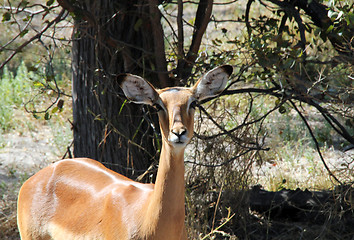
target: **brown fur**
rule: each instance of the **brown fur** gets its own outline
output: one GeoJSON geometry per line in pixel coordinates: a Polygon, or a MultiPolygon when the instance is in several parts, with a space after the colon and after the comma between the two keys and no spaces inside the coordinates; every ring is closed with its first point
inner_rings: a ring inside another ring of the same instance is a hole
{"type": "MultiPolygon", "coordinates": [[[[125,75],[121,79],[126,96],[131,99],[138,99],[139,103],[153,104],[157,103],[163,107],[165,111],[159,111],[159,118],[163,141],[158,172],[155,185],[138,183],[108,169],[97,161],[85,158],[63,160],[46,167],[30,178],[24,183],[20,191],[18,201],[18,225],[22,240],[37,239],[45,240],[50,239],[116,239],[123,240],[127,239],[156,240],[183,240],[187,239],[184,223],[185,214],[184,205],[184,150],[193,135],[194,111],[189,105],[196,99],[197,86],[190,88],[171,88],[160,90],[156,90],[149,84],[137,76],[125,75]]],[[[218,67],[216,73],[230,75],[223,67],[218,67]]],[[[205,85],[202,89],[198,89],[198,95],[208,95],[205,85]]],[[[225,80],[218,77],[216,81],[225,80]]],[[[215,76],[210,74],[209,78],[215,76]]]]}

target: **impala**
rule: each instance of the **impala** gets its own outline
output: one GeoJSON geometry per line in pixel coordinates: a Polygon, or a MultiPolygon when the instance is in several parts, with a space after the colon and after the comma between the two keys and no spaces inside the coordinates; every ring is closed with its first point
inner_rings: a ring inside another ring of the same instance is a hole
{"type": "Polygon", "coordinates": [[[41,170],[25,182],[20,190],[18,200],[18,226],[20,231],[21,239],[60,239],[64,240],[73,239],[161,239],[166,240],[187,239],[184,221],[185,215],[184,196],[185,192],[184,179],[184,150],[193,135],[195,102],[217,95],[223,91],[232,72],[232,66],[224,65],[207,72],[192,88],[174,87],[157,90],[149,83],[139,76],[128,74],[119,75],[118,80],[125,95],[130,101],[140,104],[148,104],[157,108],[163,144],[161,151],[157,176],[155,184],[144,184],[136,182],[108,169],[98,162],[87,158],[68,159],[59,161],[41,170]]]}

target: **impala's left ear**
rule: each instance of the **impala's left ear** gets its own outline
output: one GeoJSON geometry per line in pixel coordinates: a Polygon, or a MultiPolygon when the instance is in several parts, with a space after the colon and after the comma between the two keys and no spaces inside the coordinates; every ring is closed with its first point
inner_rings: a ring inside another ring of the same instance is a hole
{"type": "Polygon", "coordinates": [[[233,71],[233,67],[229,65],[222,65],[211,70],[204,75],[192,88],[194,92],[195,98],[199,100],[199,101],[207,98],[215,96],[221,93],[225,88],[230,75],[231,75],[233,71]]]}
{"type": "Polygon", "coordinates": [[[146,104],[153,105],[159,98],[159,96],[157,92],[153,86],[147,81],[141,77],[135,75],[129,74],[121,74],[117,76],[117,78],[118,82],[124,93],[127,98],[131,101],[138,104],[146,104]]]}

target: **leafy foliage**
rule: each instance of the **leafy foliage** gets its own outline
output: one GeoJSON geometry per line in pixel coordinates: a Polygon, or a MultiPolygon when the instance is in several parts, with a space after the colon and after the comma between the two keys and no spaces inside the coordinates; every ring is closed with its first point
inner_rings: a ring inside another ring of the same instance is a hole
{"type": "MultiPolygon", "coordinates": [[[[21,62],[15,73],[11,71],[5,66],[0,83],[0,100],[2,103],[0,106],[0,126],[3,131],[8,131],[16,127],[21,120],[15,117],[15,110],[25,109],[32,114],[35,118],[49,120],[52,114],[60,113],[63,110],[65,95],[58,99],[56,91],[55,93],[57,83],[62,89],[66,89],[65,84],[66,86],[68,80],[66,77],[62,78],[58,78],[55,82],[49,79],[47,74],[32,66],[31,67],[27,67],[24,62],[21,62]],[[52,104],[48,108],[48,102],[52,102],[52,104]]],[[[57,69],[60,69],[60,64],[57,64],[57,69]]]]}
{"type": "Polygon", "coordinates": [[[28,72],[26,66],[22,63],[15,74],[10,71],[5,67],[1,78],[0,87],[0,100],[2,104],[0,106],[0,125],[2,130],[8,130],[16,125],[16,122],[12,121],[14,120],[13,112],[14,114],[14,109],[21,105],[25,100],[23,100],[31,95],[31,85],[29,80],[28,82],[28,72]]]}

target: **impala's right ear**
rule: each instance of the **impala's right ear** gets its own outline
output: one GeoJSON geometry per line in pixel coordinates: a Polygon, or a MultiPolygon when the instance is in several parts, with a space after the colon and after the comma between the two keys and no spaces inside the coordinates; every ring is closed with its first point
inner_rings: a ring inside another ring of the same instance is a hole
{"type": "Polygon", "coordinates": [[[131,101],[135,103],[142,104],[147,104],[152,105],[158,100],[159,96],[155,89],[151,84],[141,77],[135,75],[129,74],[121,74],[117,76],[117,78],[118,82],[124,93],[127,98],[131,101]]]}
{"type": "Polygon", "coordinates": [[[212,97],[217,95],[221,93],[225,88],[227,84],[229,78],[233,71],[233,67],[230,65],[222,65],[211,70],[204,75],[195,85],[192,89],[193,89],[196,99],[200,101],[204,99],[212,97]]]}

